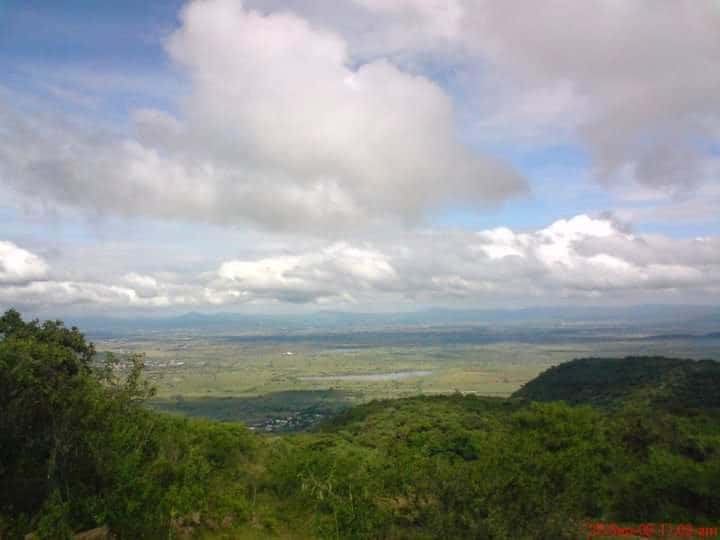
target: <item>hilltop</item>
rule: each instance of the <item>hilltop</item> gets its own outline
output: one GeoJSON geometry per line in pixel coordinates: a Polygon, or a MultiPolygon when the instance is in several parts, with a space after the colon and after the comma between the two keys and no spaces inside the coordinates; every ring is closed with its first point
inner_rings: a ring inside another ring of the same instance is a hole
{"type": "Polygon", "coordinates": [[[603,407],[616,407],[631,403],[641,403],[650,407],[678,411],[720,408],[720,363],[712,360],[696,360],[659,357],[627,357],[623,358],[589,358],[577,359],[551,368],[527,383],[519,390],[513,394],[513,398],[521,398],[532,401],[564,401],[571,404],[585,404],[603,407]]]}

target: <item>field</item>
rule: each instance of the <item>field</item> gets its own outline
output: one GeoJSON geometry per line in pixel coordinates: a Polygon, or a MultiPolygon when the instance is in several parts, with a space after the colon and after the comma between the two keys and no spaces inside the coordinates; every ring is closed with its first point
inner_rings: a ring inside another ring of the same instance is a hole
{"type": "Polygon", "coordinates": [[[152,406],[169,412],[231,421],[242,420],[258,431],[292,431],[306,428],[345,407],[376,399],[459,392],[505,397],[549,367],[578,357],[650,354],[694,358],[720,358],[720,339],[692,339],[686,336],[664,336],[638,337],[602,328],[553,329],[524,327],[413,328],[384,332],[361,332],[261,335],[210,335],[185,331],[124,336],[95,340],[98,350],[118,353],[141,352],[146,353],[146,376],[158,389],[152,406]]]}

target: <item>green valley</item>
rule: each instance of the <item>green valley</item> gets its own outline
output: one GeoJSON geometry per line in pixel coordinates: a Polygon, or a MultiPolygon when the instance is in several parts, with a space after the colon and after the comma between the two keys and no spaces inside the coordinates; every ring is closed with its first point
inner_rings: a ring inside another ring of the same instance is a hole
{"type": "MultiPolygon", "coordinates": [[[[593,523],[689,523],[708,531],[720,521],[720,412],[717,400],[719,364],[657,357],[585,358],[548,369],[508,397],[484,397],[460,392],[370,401],[355,406],[340,389],[313,399],[335,403],[348,400],[307,432],[292,434],[256,435],[239,423],[183,418],[146,409],[153,392],[142,372],[142,356],[103,355],[103,363],[80,333],[57,322],[25,322],[12,310],[0,318],[0,406],[2,410],[0,534],[3,538],[69,538],[81,531],[94,530],[120,538],[392,538],[584,539],[593,523]]],[[[275,407],[294,408],[292,393],[280,394],[275,407]]],[[[251,406],[272,408],[270,402],[251,406]]]]}

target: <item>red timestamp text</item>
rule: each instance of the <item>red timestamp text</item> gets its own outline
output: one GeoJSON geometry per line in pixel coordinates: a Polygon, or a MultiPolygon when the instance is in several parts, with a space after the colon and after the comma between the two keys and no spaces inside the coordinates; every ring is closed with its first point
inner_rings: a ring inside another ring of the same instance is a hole
{"type": "Polygon", "coordinates": [[[587,539],[603,537],[630,537],[675,539],[690,538],[720,538],[720,531],[718,527],[702,526],[697,526],[687,523],[682,524],[664,523],[644,523],[637,525],[620,525],[616,523],[592,522],[586,524],[587,539]]]}

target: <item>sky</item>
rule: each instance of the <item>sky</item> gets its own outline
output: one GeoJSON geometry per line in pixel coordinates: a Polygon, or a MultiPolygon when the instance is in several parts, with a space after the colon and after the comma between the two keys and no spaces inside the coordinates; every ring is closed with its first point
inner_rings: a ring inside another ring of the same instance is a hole
{"type": "Polygon", "coordinates": [[[154,314],[201,312],[297,312],[318,310],[387,311],[444,307],[513,308],[544,305],[716,304],[720,301],[720,3],[716,0],[540,0],[531,8],[522,0],[175,0],[104,2],[85,0],[0,0],[0,306],[40,316],[154,314]]]}

